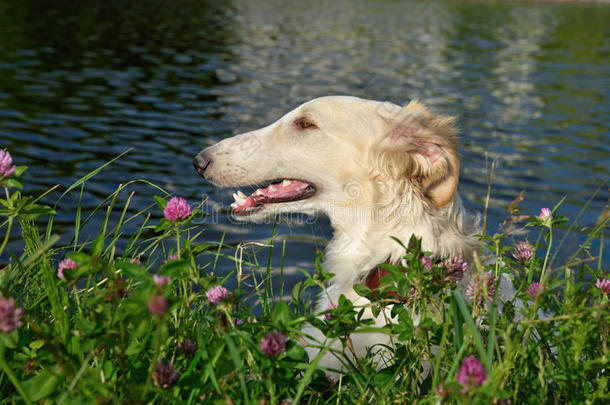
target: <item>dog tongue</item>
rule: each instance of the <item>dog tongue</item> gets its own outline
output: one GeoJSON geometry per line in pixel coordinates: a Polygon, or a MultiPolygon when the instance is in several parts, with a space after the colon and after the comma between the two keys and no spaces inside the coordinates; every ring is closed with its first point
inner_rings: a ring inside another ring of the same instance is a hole
{"type": "Polygon", "coordinates": [[[265,188],[259,188],[254,193],[247,197],[240,192],[233,195],[236,201],[232,206],[235,211],[240,211],[249,208],[255,207],[261,203],[274,202],[289,201],[298,197],[306,190],[309,185],[308,183],[296,180],[285,180],[280,183],[272,184],[265,188]]]}

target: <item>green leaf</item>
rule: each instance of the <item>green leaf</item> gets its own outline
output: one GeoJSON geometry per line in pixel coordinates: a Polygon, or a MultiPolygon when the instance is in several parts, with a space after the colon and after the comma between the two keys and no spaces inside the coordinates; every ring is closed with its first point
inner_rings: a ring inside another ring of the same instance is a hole
{"type": "Polygon", "coordinates": [[[379,387],[383,387],[393,382],[396,378],[395,370],[395,366],[383,369],[374,374],[375,385],[379,387]]]}
{"type": "Polygon", "coordinates": [[[248,396],[248,391],[246,387],[245,378],[243,372],[243,366],[241,361],[241,357],[232,339],[228,334],[224,333],[223,336],[228,348],[236,370],[238,374],[238,378],[244,398],[244,403],[250,403],[250,400],[248,396]]]}
{"type": "Polygon", "coordinates": [[[50,207],[43,205],[35,204],[31,204],[25,207],[20,210],[18,215],[20,219],[29,220],[34,220],[42,216],[46,215],[55,214],[55,210],[50,207]]]}
{"type": "Polygon", "coordinates": [[[552,211],[552,216],[555,216],[556,213],[561,204],[566,200],[567,196],[566,194],[553,208],[552,211]]]}
{"type": "Polygon", "coordinates": [[[421,328],[426,329],[432,329],[435,325],[433,319],[425,317],[427,318],[421,319],[418,326],[421,328]]]}
{"type": "Polygon", "coordinates": [[[91,261],[90,257],[87,253],[83,252],[72,252],[67,254],[67,257],[73,260],[79,264],[83,264],[88,263],[91,261]]]}
{"type": "Polygon", "coordinates": [[[463,320],[461,316],[458,308],[455,299],[451,301],[450,306],[453,321],[454,325],[454,338],[455,344],[459,347],[461,347],[463,342],[463,320]]]}
{"type": "Polygon", "coordinates": [[[308,322],[314,327],[318,329],[323,330],[327,327],[326,326],[324,323],[324,322],[317,318],[313,317],[312,317],[308,319],[308,322]]]}
{"type": "Polygon", "coordinates": [[[48,396],[53,393],[60,383],[60,379],[53,373],[44,368],[38,375],[23,383],[24,388],[31,400],[38,401],[48,396]]]}
{"type": "Polygon", "coordinates": [[[304,282],[300,281],[293,286],[291,293],[292,302],[299,302],[300,300],[301,293],[303,288],[303,283],[304,282]]]}
{"type": "Polygon", "coordinates": [[[164,231],[169,229],[174,225],[173,222],[166,220],[168,219],[162,218],[161,218],[159,222],[156,226],[154,230],[156,233],[164,231]]]}
{"type": "Polygon", "coordinates": [[[116,267],[123,270],[123,273],[136,280],[146,280],[144,279],[152,280],[152,277],[148,271],[143,266],[126,262],[118,262],[116,267]]]}
{"type": "Polygon", "coordinates": [[[157,205],[161,211],[164,211],[167,205],[167,201],[163,198],[155,195],[156,196],[153,196],[154,199],[157,204],[157,205]]]}
{"type": "Polygon", "coordinates": [[[397,332],[399,333],[398,340],[405,340],[410,339],[413,335],[415,328],[411,317],[407,310],[402,310],[404,311],[400,311],[398,319],[399,319],[397,326],[397,332]]]}
{"type": "Polygon", "coordinates": [[[101,254],[103,250],[104,244],[104,236],[103,232],[100,232],[93,242],[91,248],[90,252],[91,256],[97,256],[101,254]]]}
{"type": "Polygon", "coordinates": [[[191,251],[191,255],[193,256],[197,256],[203,252],[209,249],[212,245],[208,243],[204,243],[194,247],[192,247],[191,251]]]}
{"type": "Polygon", "coordinates": [[[141,338],[145,335],[149,334],[151,330],[152,323],[150,319],[151,318],[141,318],[141,320],[138,326],[133,330],[132,335],[133,336],[137,338],[141,338]]]}
{"type": "Polygon", "coordinates": [[[355,292],[360,296],[364,297],[370,300],[374,300],[372,292],[369,288],[363,285],[359,284],[355,284],[353,287],[355,292]]]}
{"type": "Polygon", "coordinates": [[[163,266],[162,274],[167,275],[174,277],[179,277],[183,275],[189,267],[190,263],[184,260],[172,260],[163,266]]]}
{"type": "Polygon", "coordinates": [[[96,266],[92,266],[90,262],[89,263],[81,264],[75,269],[76,270],[64,272],[65,279],[69,282],[78,280],[91,272],[96,268],[96,266]]]}
{"type": "Polygon", "coordinates": [[[4,345],[5,346],[10,349],[16,349],[19,338],[18,340],[18,330],[14,330],[11,334],[0,333],[0,340],[4,345]]]}
{"type": "Polygon", "coordinates": [[[40,340],[35,340],[29,343],[31,344],[27,345],[32,349],[35,350],[40,349],[44,344],[44,340],[38,339],[40,340]]]}
{"type": "Polygon", "coordinates": [[[104,374],[107,379],[112,380],[112,377],[116,370],[114,369],[113,364],[111,361],[105,361],[103,365],[103,370],[104,374]]]}
{"type": "Polygon", "coordinates": [[[3,179],[1,182],[4,187],[9,188],[15,188],[22,189],[22,183],[16,179],[14,178],[6,178],[8,179],[3,179]]]}
{"type": "Polygon", "coordinates": [[[28,169],[28,166],[22,165],[20,166],[16,166],[15,169],[14,173],[15,177],[20,177],[23,173],[24,172],[28,169]]]}
{"type": "Polygon", "coordinates": [[[376,304],[371,307],[371,312],[376,319],[381,311],[381,306],[376,304]]]}
{"type": "Polygon", "coordinates": [[[309,363],[307,353],[302,345],[298,344],[294,344],[290,341],[290,345],[286,352],[287,353],[287,357],[294,360],[306,363],[309,363]]]}
{"type": "Polygon", "coordinates": [[[95,322],[82,317],[80,317],[76,319],[75,323],[78,329],[86,334],[90,334],[91,333],[95,330],[96,324],[95,322]]]}
{"type": "Polygon", "coordinates": [[[287,304],[283,301],[279,301],[273,310],[272,315],[272,320],[275,326],[281,329],[289,322],[290,316],[290,311],[287,304]]]}
{"type": "Polygon", "coordinates": [[[130,356],[135,355],[139,353],[144,349],[145,345],[140,342],[136,339],[134,337],[128,345],[125,351],[125,355],[130,356]]]}
{"type": "Polygon", "coordinates": [[[402,247],[406,250],[408,250],[408,249],[401,240],[393,236],[390,236],[391,240],[392,239],[396,242],[402,247]]]}
{"type": "Polygon", "coordinates": [[[12,280],[15,277],[11,277],[11,272],[7,271],[0,271],[0,290],[5,290],[7,289],[9,284],[12,280]]]}
{"type": "Polygon", "coordinates": [[[464,298],[460,291],[456,289],[451,292],[454,298],[458,308],[472,336],[474,341],[474,345],[477,350],[481,360],[489,373],[491,370],[491,363],[488,361],[487,354],[482,342],[482,338],[478,330],[475,325],[474,321],[471,316],[464,298]]]}

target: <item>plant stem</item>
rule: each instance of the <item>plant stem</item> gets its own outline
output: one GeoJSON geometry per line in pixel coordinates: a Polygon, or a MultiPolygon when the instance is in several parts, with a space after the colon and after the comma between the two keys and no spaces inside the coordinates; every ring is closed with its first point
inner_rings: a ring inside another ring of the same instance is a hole
{"type": "Polygon", "coordinates": [[[482,235],[485,235],[486,231],[487,221],[487,216],[490,198],[491,193],[491,189],[493,181],[495,169],[497,163],[495,159],[491,164],[490,171],[488,179],[488,185],[485,203],[484,210],[483,218],[482,235]]]}
{"type": "Polygon", "coordinates": [[[78,311],[80,316],[82,317],[83,315],[82,309],[78,292],[76,284],[76,282],[73,286],[73,292],[75,299],[78,311]]]}
{"type": "Polygon", "coordinates": [[[604,239],[604,234],[602,233],[599,238],[600,248],[599,247],[598,263],[597,270],[600,271],[601,271],[602,263],[603,263],[602,259],[603,255],[604,239]]]}
{"type": "Polygon", "coordinates": [[[540,230],[535,244],[534,247],[534,252],[532,258],[530,259],[530,263],[528,271],[527,283],[530,284],[532,283],[533,279],[534,268],[536,260],[536,252],[539,245],[540,240],[542,236],[542,230],[540,230]]]}
{"type": "Polygon", "coordinates": [[[152,378],[154,371],[156,365],[159,358],[160,352],[161,338],[160,334],[162,329],[158,318],[157,316],[155,320],[156,326],[156,330],[153,338],[154,340],[154,353],[152,361],[150,366],[145,388],[144,395],[148,394],[151,388],[152,378]]]}
{"type": "Polygon", "coordinates": [[[546,254],[543,265],[540,278],[541,282],[541,285],[544,281],[544,277],[548,260],[550,253],[552,245],[553,239],[552,227],[549,227],[549,241],[546,254]]]}
{"type": "Polygon", "coordinates": [[[8,228],[5,237],[1,246],[0,247],[0,257],[7,243],[12,229],[12,225],[14,217],[12,215],[8,220],[8,228]]]}
{"type": "Polygon", "coordinates": [[[341,326],[343,326],[346,333],[345,335],[347,339],[349,349],[352,354],[357,365],[361,372],[365,372],[356,354],[351,337],[351,335],[347,333],[347,328],[343,325],[341,326]]]}
{"type": "Polygon", "coordinates": [[[181,254],[180,249],[181,251],[180,240],[180,230],[178,225],[176,223],[175,228],[176,226],[176,232],[177,250],[177,256],[179,260],[181,258],[181,254]]]}

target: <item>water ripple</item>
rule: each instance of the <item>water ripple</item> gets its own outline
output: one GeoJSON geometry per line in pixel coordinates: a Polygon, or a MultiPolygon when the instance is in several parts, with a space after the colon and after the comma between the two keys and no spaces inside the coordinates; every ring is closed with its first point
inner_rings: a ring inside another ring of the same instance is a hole
{"type": "MultiPolygon", "coordinates": [[[[490,222],[493,229],[505,216],[504,209],[521,190],[526,190],[525,209],[532,213],[569,195],[562,212],[573,218],[609,173],[610,79],[610,7],[536,4],[480,4],[457,2],[369,2],[365,1],[295,2],[288,7],[280,0],[254,4],[243,0],[221,2],[186,0],[163,2],[153,11],[146,0],[133,1],[122,7],[90,1],[44,3],[44,8],[58,17],[50,26],[38,2],[6,1],[0,20],[0,145],[9,148],[19,164],[31,166],[25,180],[29,188],[40,192],[58,183],[68,184],[130,147],[133,151],[89,182],[82,203],[91,210],[121,182],[144,177],[196,202],[205,194],[224,206],[232,200],[229,192],[208,187],[191,169],[191,159],[201,148],[235,133],[267,125],[291,108],[311,98],[329,94],[347,94],[402,103],[417,97],[438,111],[460,116],[462,167],[460,190],[469,209],[482,212],[490,160],[499,160],[490,202],[490,222]]],[[[330,225],[323,220],[315,225],[280,225],[279,233],[288,237],[289,266],[309,266],[321,241],[314,242],[302,235],[330,236],[330,225]]],[[[208,223],[207,238],[216,239],[227,231],[229,241],[258,240],[271,235],[271,226],[234,225],[221,215],[217,224],[208,223]]],[[[68,233],[77,198],[64,199],[56,223],[68,233]]],[[[609,199],[606,188],[593,201],[582,222],[590,226],[609,199]]],[[[149,204],[153,189],[136,187],[139,197],[132,204],[132,212],[149,204]]]]}

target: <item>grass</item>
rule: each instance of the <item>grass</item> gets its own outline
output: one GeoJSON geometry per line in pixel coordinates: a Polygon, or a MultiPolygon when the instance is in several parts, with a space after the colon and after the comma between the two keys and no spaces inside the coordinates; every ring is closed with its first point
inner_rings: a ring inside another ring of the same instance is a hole
{"type": "MultiPolygon", "coordinates": [[[[0,296],[14,299],[23,310],[22,324],[10,333],[0,332],[0,403],[186,403],[300,403],[304,404],[429,403],[607,403],[610,398],[608,337],[610,316],[608,295],[594,285],[595,280],[606,278],[601,266],[608,215],[604,212],[580,247],[561,264],[554,260],[559,245],[553,239],[553,231],[564,221],[558,203],[549,219],[530,216],[528,225],[539,233],[532,258],[522,263],[513,258],[507,235],[482,236],[494,260],[475,259],[475,272],[509,276],[517,291],[514,299],[501,304],[493,288],[483,288],[484,300],[466,298],[453,281],[446,279],[442,263],[424,268],[419,241],[413,238],[404,252],[410,270],[405,274],[399,266],[387,266],[388,274],[382,281],[399,295],[390,294],[387,286],[374,293],[360,285],[357,293],[369,298],[374,314],[388,308],[397,321],[375,331],[391,335],[392,346],[371,348],[369,355],[355,360],[350,354],[350,333],[373,330],[360,308],[343,298],[337,308],[326,311],[328,318],[312,312],[309,296],[332,277],[316,260],[316,271],[294,286],[287,301],[279,298],[284,286],[271,286],[270,250],[286,248],[273,243],[230,246],[222,241],[205,241],[205,233],[191,222],[203,214],[196,210],[184,221],[154,220],[171,197],[159,187],[147,183],[157,194],[149,208],[128,215],[131,195],[118,207],[119,195],[128,194],[130,183],[120,187],[89,214],[77,209],[73,241],[61,247],[53,230],[54,209],[20,192],[22,166],[12,178],[2,180],[5,192],[0,213],[5,239],[20,228],[24,251],[9,252],[9,263],[0,270],[0,296]],[[347,354],[336,352],[347,368],[337,381],[330,381],[318,362],[333,340],[341,342],[347,354]],[[307,337],[300,332],[307,323],[323,330],[327,342],[317,342],[322,352],[310,362],[304,347],[307,337]],[[483,384],[458,382],[466,356],[475,356],[485,377],[483,384]],[[215,285],[237,285],[220,304],[209,303],[205,292],[215,285]],[[287,337],[286,345],[271,355],[260,347],[274,330],[287,337]],[[80,231],[91,219],[103,217],[100,233],[85,241],[80,231]],[[68,257],[79,264],[74,270],[65,270],[66,282],[57,277],[58,263],[68,257]],[[220,257],[234,261],[235,269],[227,275],[215,272],[220,257]],[[535,279],[541,282],[540,292],[532,299],[525,291],[535,279]],[[168,286],[157,285],[153,273],[172,278],[168,286]],[[168,305],[150,309],[152,297],[168,305]],[[135,224],[137,229],[128,235],[123,230],[135,224]],[[180,257],[162,263],[173,255],[180,257]]],[[[59,198],[81,198],[86,182],[104,167],[71,184],[59,198]]],[[[519,208],[510,206],[515,216],[519,208]]]]}

